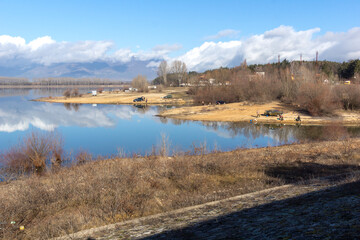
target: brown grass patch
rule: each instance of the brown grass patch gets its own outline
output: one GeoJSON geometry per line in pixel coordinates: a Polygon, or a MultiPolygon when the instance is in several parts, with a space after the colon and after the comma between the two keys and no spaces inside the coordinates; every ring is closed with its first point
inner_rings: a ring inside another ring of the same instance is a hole
{"type": "Polygon", "coordinates": [[[270,148],[239,150],[229,152],[194,155],[190,156],[178,155],[173,157],[159,156],[152,156],[137,158],[121,158],[92,162],[88,162],[68,168],[62,168],[56,172],[48,172],[42,177],[34,175],[6,183],[0,184],[0,222],[4,223],[0,232],[0,237],[4,239],[45,239],[66,234],[93,227],[153,214],[255,191],[300,180],[350,171],[359,170],[360,158],[359,139],[354,139],[343,141],[292,145],[270,148]],[[24,231],[19,230],[19,226],[26,226],[24,231]],[[17,222],[12,226],[11,221],[17,222]]]}

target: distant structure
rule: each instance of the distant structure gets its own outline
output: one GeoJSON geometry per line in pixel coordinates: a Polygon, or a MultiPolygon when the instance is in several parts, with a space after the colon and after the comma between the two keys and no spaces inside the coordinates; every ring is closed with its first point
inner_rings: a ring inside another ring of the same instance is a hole
{"type": "Polygon", "coordinates": [[[315,77],[317,81],[320,81],[320,75],[319,71],[320,69],[318,63],[318,51],[316,51],[316,57],[315,72],[315,77]]]}
{"type": "Polygon", "coordinates": [[[302,54],[300,54],[300,62],[302,62],[302,54]]]}
{"type": "Polygon", "coordinates": [[[278,56],[278,62],[280,65],[280,53],[278,56]]]}
{"type": "Polygon", "coordinates": [[[246,69],[247,67],[247,62],[245,58],[241,65],[242,68],[246,69]]]}

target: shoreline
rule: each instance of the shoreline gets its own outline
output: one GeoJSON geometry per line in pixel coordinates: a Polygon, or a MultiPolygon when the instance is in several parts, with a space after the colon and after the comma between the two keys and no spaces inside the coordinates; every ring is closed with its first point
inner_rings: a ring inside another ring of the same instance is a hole
{"type": "Polygon", "coordinates": [[[147,93],[137,92],[128,92],[128,93],[117,91],[103,91],[102,93],[98,93],[96,96],[92,96],[92,94],[84,94],[78,97],[45,97],[31,100],[34,101],[46,102],[55,103],[63,103],[86,104],[122,104],[126,105],[130,104],[147,105],[182,105],[192,103],[192,102],[186,94],[186,87],[181,89],[174,90],[170,89],[159,92],[151,91],[147,93]],[[132,101],[138,97],[143,97],[147,100],[136,102],[132,101]],[[171,95],[174,97],[167,99],[163,97],[167,95],[171,95]]]}
{"type": "Polygon", "coordinates": [[[69,88],[73,89],[78,88],[96,88],[103,87],[110,88],[114,88],[125,87],[123,86],[128,84],[121,84],[111,85],[105,84],[101,84],[99,85],[0,85],[0,89],[43,89],[64,88],[69,88]]]}
{"type": "Polygon", "coordinates": [[[336,117],[315,117],[302,113],[291,106],[286,105],[279,102],[274,102],[262,104],[250,104],[246,102],[241,102],[239,103],[233,103],[221,105],[192,106],[166,110],[157,115],[158,117],[162,117],[185,120],[204,121],[233,122],[244,122],[272,124],[281,124],[294,125],[298,124],[305,125],[327,125],[331,124],[352,125],[356,126],[360,124],[360,111],[336,111],[336,117]],[[278,116],[264,116],[264,112],[271,109],[277,109],[283,111],[283,120],[279,120],[278,116]],[[295,119],[300,116],[301,120],[299,123],[295,119]],[[260,117],[256,117],[256,112],[260,112],[260,117]]]}
{"type": "Polygon", "coordinates": [[[334,116],[330,116],[314,117],[309,115],[298,110],[295,106],[287,105],[278,101],[274,101],[269,103],[257,104],[245,102],[241,102],[217,105],[183,106],[194,102],[186,93],[186,87],[179,89],[168,89],[161,92],[157,92],[151,91],[147,93],[131,92],[130,93],[105,91],[95,96],[89,94],[85,94],[80,97],[47,97],[35,99],[33,101],[56,103],[91,104],[116,104],[131,105],[135,104],[142,105],[175,105],[183,107],[173,109],[169,109],[159,113],[155,116],[182,120],[222,122],[244,122],[274,124],[283,124],[294,125],[298,124],[305,125],[327,125],[331,124],[350,125],[356,126],[360,125],[360,111],[351,111],[339,110],[335,112],[334,116]],[[283,120],[279,120],[278,116],[264,116],[264,112],[271,109],[275,109],[283,111],[283,120]],[[147,101],[137,102],[132,101],[141,96],[145,97],[147,101]],[[170,93],[174,97],[169,99],[162,98],[170,93]],[[295,120],[299,115],[301,119],[300,123],[295,120]],[[258,111],[261,117],[256,117],[258,111]]]}

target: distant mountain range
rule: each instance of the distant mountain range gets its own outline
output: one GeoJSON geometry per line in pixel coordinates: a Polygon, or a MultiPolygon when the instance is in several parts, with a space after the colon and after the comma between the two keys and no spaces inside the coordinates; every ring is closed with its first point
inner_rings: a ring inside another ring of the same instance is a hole
{"type": "Polygon", "coordinates": [[[156,68],[147,66],[150,62],[159,60],[147,60],[149,61],[132,60],[128,63],[105,61],[101,61],[82,63],[58,63],[47,66],[19,59],[18,61],[0,62],[0,76],[11,77],[23,77],[28,79],[50,77],[62,77],[85,78],[93,77],[96,78],[105,78],[117,80],[130,81],[139,74],[146,76],[149,81],[156,77],[156,68]]]}

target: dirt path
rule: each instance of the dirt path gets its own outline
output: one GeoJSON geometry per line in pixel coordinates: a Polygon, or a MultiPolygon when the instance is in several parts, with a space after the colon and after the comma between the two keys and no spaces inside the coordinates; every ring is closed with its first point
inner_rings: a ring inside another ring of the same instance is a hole
{"type": "Polygon", "coordinates": [[[357,125],[360,124],[360,111],[338,111],[334,117],[314,117],[301,113],[290,107],[279,102],[274,102],[263,104],[250,104],[246,102],[242,102],[240,103],[233,103],[221,105],[213,105],[197,106],[185,107],[167,110],[159,114],[160,117],[166,117],[187,120],[212,121],[223,121],[238,122],[236,121],[259,123],[273,123],[296,124],[295,117],[296,119],[299,115],[301,119],[301,124],[306,124],[315,125],[337,123],[353,125],[357,125]],[[284,112],[282,122],[275,116],[264,116],[265,110],[276,109],[284,112]],[[261,117],[256,117],[258,112],[261,117]]]}
{"type": "Polygon", "coordinates": [[[57,239],[180,239],[293,239],[355,239],[360,233],[360,184],[358,176],[347,177],[343,174],[340,181],[338,177],[314,180],[301,184],[287,185],[244,195],[169,212],[93,229],[87,230],[57,239]]]}

